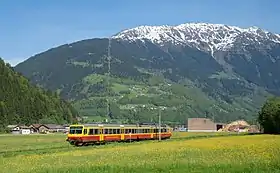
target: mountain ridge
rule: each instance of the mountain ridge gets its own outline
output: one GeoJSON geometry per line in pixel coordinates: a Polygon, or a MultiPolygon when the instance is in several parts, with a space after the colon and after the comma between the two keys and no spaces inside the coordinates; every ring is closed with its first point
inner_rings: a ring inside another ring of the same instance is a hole
{"type": "MultiPolygon", "coordinates": [[[[280,45],[276,39],[280,36],[261,30],[259,35],[244,33],[235,38],[232,46],[227,49],[217,50],[212,53],[206,44],[195,45],[182,43],[174,44],[173,40],[164,42],[160,45],[148,39],[123,39],[118,36],[122,31],[110,38],[97,38],[84,40],[60,46],[41,53],[34,56],[16,66],[15,69],[30,79],[33,83],[58,92],[62,97],[72,100],[74,105],[82,112],[87,115],[96,115],[106,118],[106,97],[110,97],[111,104],[114,108],[114,119],[145,120],[156,119],[156,112],[150,106],[154,104],[169,108],[163,112],[163,121],[184,121],[186,117],[200,116],[204,117],[206,112],[210,112],[207,116],[215,114],[217,119],[225,121],[232,120],[242,117],[251,119],[267,95],[274,94],[280,94],[280,67],[280,45]],[[109,86],[107,81],[108,65],[107,57],[111,55],[111,76],[109,86]],[[109,39],[111,48],[108,54],[109,39]],[[131,113],[130,108],[136,111],[131,113]]],[[[196,37],[200,39],[213,41],[214,34],[207,30],[202,37],[196,37]]],[[[237,31],[232,32],[233,28],[228,29],[220,32],[230,31],[233,36],[237,31]]],[[[249,32],[253,33],[259,29],[251,28],[249,32]]],[[[190,35],[194,38],[199,32],[190,35]]]]}
{"type": "Polygon", "coordinates": [[[175,44],[190,44],[201,50],[200,44],[204,44],[205,42],[209,46],[206,51],[210,51],[212,56],[213,56],[214,51],[223,50],[228,50],[240,35],[251,36],[258,36],[257,38],[270,40],[276,43],[280,43],[280,35],[272,33],[255,26],[247,28],[242,28],[240,27],[221,24],[199,23],[184,23],[186,24],[174,25],[166,25],[156,26],[144,25],[124,30],[112,36],[112,38],[117,39],[121,39],[131,41],[140,40],[144,40],[146,39],[154,43],[162,46],[165,42],[172,42],[175,44]],[[212,31],[212,35],[208,33],[212,31]]]}

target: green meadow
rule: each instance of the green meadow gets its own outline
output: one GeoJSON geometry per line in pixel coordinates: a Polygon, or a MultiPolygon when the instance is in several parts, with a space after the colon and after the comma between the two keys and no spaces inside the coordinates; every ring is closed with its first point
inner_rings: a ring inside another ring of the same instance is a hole
{"type": "Polygon", "coordinates": [[[250,172],[254,173],[263,172],[280,172],[280,136],[274,135],[256,135],[217,133],[200,133],[174,132],[171,139],[163,141],[146,141],[127,143],[112,143],[104,145],[95,146],[77,147],[71,146],[65,140],[67,135],[56,134],[34,135],[0,135],[0,169],[2,173],[26,173],[31,172],[42,173],[59,172],[89,173],[93,172],[97,173],[110,172],[114,173],[118,172],[122,173],[127,172],[174,172],[178,173],[193,172],[219,172],[223,173],[228,172],[250,172]]]}

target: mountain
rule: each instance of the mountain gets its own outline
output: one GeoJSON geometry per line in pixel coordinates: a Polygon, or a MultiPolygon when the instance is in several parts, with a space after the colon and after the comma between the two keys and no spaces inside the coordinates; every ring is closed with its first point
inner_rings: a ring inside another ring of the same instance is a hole
{"type": "Polygon", "coordinates": [[[44,123],[61,123],[72,122],[78,114],[76,110],[67,102],[61,99],[55,94],[49,91],[46,91],[34,86],[30,85],[28,80],[24,77],[16,72],[14,70],[9,64],[5,64],[5,62],[0,58],[0,99],[0,131],[4,129],[9,124],[19,124],[44,123]]]}
{"type": "Polygon", "coordinates": [[[243,118],[248,120],[252,119],[267,96],[280,94],[280,39],[280,35],[272,33],[256,27],[251,27],[247,29],[219,24],[195,23],[188,23],[176,26],[142,26],[122,31],[109,38],[97,38],[79,41],[74,43],[62,45],[33,56],[16,66],[15,70],[21,73],[37,85],[57,92],[64,98],[73,101],[73,105],[84,115],[105,118],[107,105],[109,101],[113,119],[144,121],[157,120],[157,116],[159,105],[165,108],[162,112],[162,121],[184,122],[187,117],[211,117],[218,121],[228,121],[243,118]],[[107,77],[108,67],[108,57],[110,57],[110,78],[107,77]]]}
{"type": "Polygon", "coordinates": [[[238,27],[219,24],[195,23],[188,23],[175,26],[142,26],[126,30],[119,33],[113,36],[113,38],[118,38],[132,42],[137,40],[141,40],[143,41],[147,40],[153,43],[158,45],[163,46],[170,44],[177,45],[187,45],[198,49],[202,51],[211,52],[211,56],[217,51],[229,51],[232,47],[237,46],[236,42],[240,46],[244,46],[256,43],[263,46],[267,42],[280,43],[280,35],[271,33],[256,27],[252,27],[244,29],[238,27]]]}

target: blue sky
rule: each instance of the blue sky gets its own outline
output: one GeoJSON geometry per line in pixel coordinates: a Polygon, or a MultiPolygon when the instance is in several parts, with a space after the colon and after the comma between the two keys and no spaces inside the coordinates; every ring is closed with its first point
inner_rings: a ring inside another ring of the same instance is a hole
{"type": "Polygon", "coordinates": [[[171,0],[84,0],[80,1],[74,0],[0,0],[0,55],[5,61],[14,65],[38,53],[59,45],[89,38],[100,37],[107,37],[127,28],[135,27],[139,25],[159,25],[166,24],[175,25],[190,22],[201,22],[218,23],[238,26],[242,27],[257,26],[273,32],[280,33],[280,24],[279,20],[280,16],[280,0],[270,0],[269,2],[265,0],[171,0]]]}

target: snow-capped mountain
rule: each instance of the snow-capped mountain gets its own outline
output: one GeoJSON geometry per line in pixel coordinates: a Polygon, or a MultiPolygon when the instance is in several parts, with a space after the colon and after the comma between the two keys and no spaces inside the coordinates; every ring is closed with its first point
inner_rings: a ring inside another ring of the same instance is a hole
{"type": "Polygon", "coordinates": [[[230,26],[221,24],[195,23],[180,24],[182,25],[172,26],[165,25],[161,26],[141,26],[123,31],[113,36],[112,38],[126,40],[131,42],[137,40],[141,40],[143,41],[148,40],[155,44],[163,46],[167,43],[171,43],[177,45],[182,45],[186,44],[190,46],[198,48],[200,50],[212,52],[211,53],[213,57],[213,52],[218,50],[227,51],[237,43],[241,43],[243,46],[252,44],[253,43],[259,44],[276,43],[280,43],[280,35],[272,33],[256,27],[242,28],[234,26],[230,26]]]}
{"type": "MultiPolygon", "coordinates": [[[[185,115],[202,114],[211,109],[214,116],[240,118],[236,116],[250,116],[255,115],[261,101],[267,94],[280,95],[280,36],[256,27],[244,29],[237,27],[218,24],[190,23],[176,26],[141,26],[136,28],[125,30],[113,36],[113,39],[103,38],[93,38],[59,46],[38,54],[17,65],[15,69],[34,83],[59,93],[64,98],[72,100],[85,112],[90,110],[89,114],[103,115],[103,99],[110,91],[110,96],[114,96],[114,111],[119,112],[117,117],[121,117],[130,105],[158,103],[171,108],[168,112],[168,117],[181,115],[185,119],[185,115]],[[111,57],[110,65],[111,83],[112,87],[108,87],[105,77],[109,69],[107,58],[109,52],[111,57]],[[126,97],[129,92],[132,97],[126,97]],[[112,86],[122,86],[117,88],[112,86]],[[136,96],[141,94],[141,98],[136,96]]],[[[145,114],[140,114],[138,118],[145,114]]],[[[127,115],[131,115],[130,111],[127,115]]]]}

